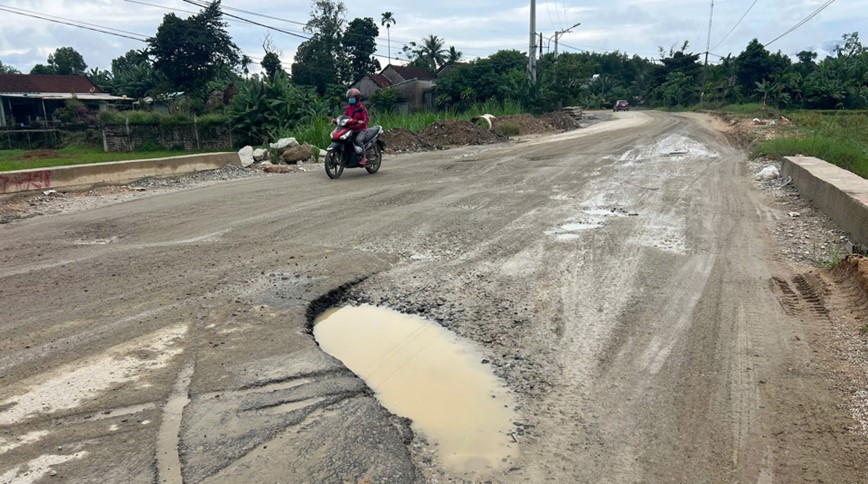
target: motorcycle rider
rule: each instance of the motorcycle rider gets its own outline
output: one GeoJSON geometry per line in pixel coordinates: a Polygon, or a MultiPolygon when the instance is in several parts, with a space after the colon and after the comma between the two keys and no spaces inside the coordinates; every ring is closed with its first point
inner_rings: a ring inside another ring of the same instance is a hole
{"type": "Polygon", "coordinates": [[[364,152],[363,144],[368,126],[369,119],[367,110],[361,101],[361,93],[358,89],[352,88],[347,91],[346,95],[349,103],[345,111],[345,115],[351,118],[352,130],[355,134],[353,140],[354,147],[356,152],[361,158],[359,165],[364,167],[367,161],[364,152]]]}

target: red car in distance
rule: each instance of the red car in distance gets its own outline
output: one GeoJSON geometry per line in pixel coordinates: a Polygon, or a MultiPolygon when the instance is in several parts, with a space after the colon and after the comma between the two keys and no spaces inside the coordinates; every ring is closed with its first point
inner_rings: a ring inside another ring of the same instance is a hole
{"type": "Polygon", "coordinates": [[[626,100],[618,100],[615,105],[613,109],[614,112],[623,111],[628,111],[630,110],[630,106],[628,101],[626,100]]]}

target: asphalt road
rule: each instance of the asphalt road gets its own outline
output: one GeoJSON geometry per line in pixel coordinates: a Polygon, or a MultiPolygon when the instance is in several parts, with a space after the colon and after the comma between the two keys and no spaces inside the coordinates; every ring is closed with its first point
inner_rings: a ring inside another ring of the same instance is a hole
{"type": "Polygon", "coordinates": [[[751,183],[743,152],[730,145],[705,116],[631,112],[581,131],[502,145],[387,157],[377,176],[351,169],[335,182],[320,171],[223,183],[73,213],[27,219],[0,228],[0,483],[64,478],[73,482],[419,482],[457,478],[511,482],[863,482],[868,471],[866,441],[846,429],[851,423],[814,360],[809,318],[785,310],[773,280],[789,280],[798,269],[775,261],[768,227],[780,214],[751,183]],[[520,402],[515,432],[521,455],[506,469],[488,475],[452,476],[440,467],[435,449],[413,433],[407,421],[385,411],[362,381],[318,349],[310,334],[311,319],[330,305],[347,301],[376,303],[427,316],[476,343],[520,402]]]}

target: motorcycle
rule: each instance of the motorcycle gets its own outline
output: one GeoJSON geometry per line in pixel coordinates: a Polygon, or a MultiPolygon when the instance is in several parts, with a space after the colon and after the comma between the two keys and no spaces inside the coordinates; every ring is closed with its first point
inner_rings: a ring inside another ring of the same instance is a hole
{"type": "MultiPolygon", "coordinates": [[[[344,115],[332,121],[338,126],[331,132],[332,143],[327,149],[325,160],[325,170],[329,178],[335,179],[341,176],[345,168],[360,168],[361,155],[356,153],[353,137],[355,133],[352,129],[354,122],[353,118],[344,115]]],[[[382,154],[385,148],[385,143],[379,137],[382,131],[381,126],[375,126],[358,135],[364,137],[363,148],[367,161],[364,167],[368,173],[373,174],[379,170],[382,160],[382,154]]]]}

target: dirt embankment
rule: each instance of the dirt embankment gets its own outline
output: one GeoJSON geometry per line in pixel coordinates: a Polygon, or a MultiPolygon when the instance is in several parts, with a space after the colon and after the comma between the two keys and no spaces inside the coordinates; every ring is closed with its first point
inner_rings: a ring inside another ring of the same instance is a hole
{"type": "Polygon", "coordinates": [[[539,117],[525,114],[494,118],[492,131],[481,125],[462,120],[439,121],[417,133],[404,129],[392,129],[381,135],[386,143],[386,151],[393,153],[426,151],[453,146],[490,144],[506,141],[508,137],[500,132],[499,127],[512,126],[517,128],[520,135],[564,132],[581,127],[578,122],[565,113],[550,113],[539,117]]]}
{"type": "Polygon", "coordinates": [[[788,136],[792,136],[791,129],[792,123],[786,117],[754,118],[736,115],[724,112],[711,111],[706,113],[713,115],[722,122],[715,126],[726,135],[728,139],[736,145],[743,148],[751,148],[755,143],[788,136]]]}

